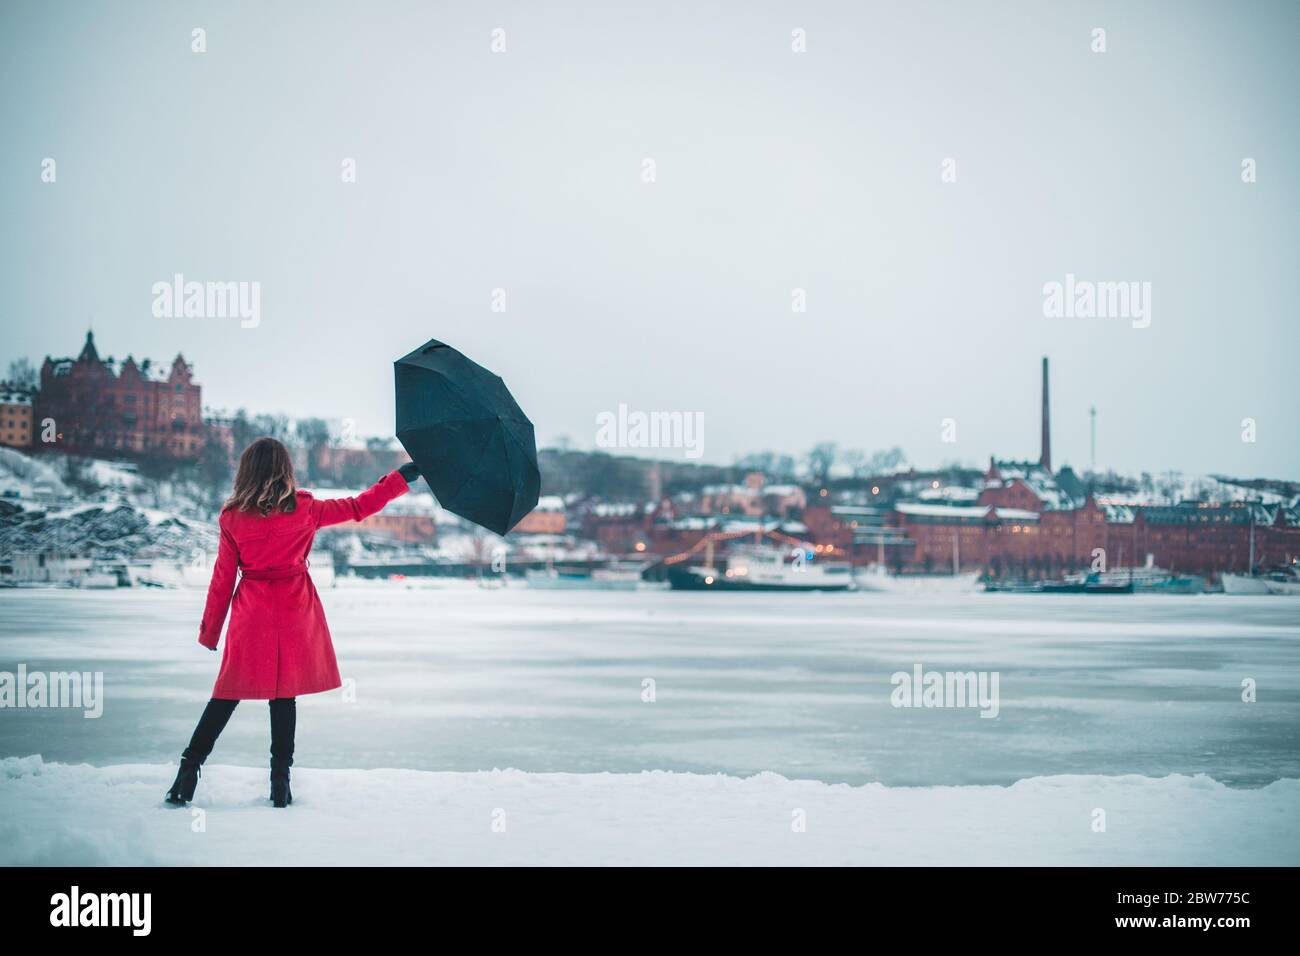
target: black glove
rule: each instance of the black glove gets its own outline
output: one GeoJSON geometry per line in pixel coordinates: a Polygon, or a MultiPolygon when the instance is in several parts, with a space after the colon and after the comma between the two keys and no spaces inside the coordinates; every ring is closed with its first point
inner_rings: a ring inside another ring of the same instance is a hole
{"type": "Polygon", "coordinates": [[[398,472],[408,484],[413,483],[420,475],[419,469],[414,462],[409,462],[399,467],[398,472]]]}

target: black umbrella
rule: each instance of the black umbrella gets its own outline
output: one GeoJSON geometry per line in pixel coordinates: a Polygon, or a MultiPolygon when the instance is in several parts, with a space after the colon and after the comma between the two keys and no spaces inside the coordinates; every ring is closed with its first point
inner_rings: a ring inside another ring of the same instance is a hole
{"type": "Polygon", "coordinates": [[[540,483],[533,425],[518,405],[501,378],[440,341],[432,340],[395,362],[396,435],[429,484],[441,506],[496,533],[504,535],[537,505],[540,483]]]}

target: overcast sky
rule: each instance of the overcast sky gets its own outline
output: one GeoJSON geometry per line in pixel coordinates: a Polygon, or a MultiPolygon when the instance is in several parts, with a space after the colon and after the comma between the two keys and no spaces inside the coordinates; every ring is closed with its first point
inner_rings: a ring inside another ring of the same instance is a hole
{"type": "Polygon", "coordinates": [[[1298,350],[1300,3],[726,3],[368,3],[6,2],[0,14],[0,361],[76,353],[92,321],[102,355],[191,359],[209,406],[354,419],[361,434],[392,434],[392,360],[431,336],[443,339],[503,375],[536,425],[539,442],[594,447],[597,414],[618,408],[703,412],[705,462],[764,448],[800,453],[821,439],[870,450],[900,444],[918,465],[1038,455],[1039,359],[1052,358],[1054,462],[1088,465],[1088,406],[1097,405],[1099,466],[1300,477],[1298,350]],[[152,285],[179,272],[189,280],[260,282],[261,324],[251,329],[230,318],[155,318],[152,285]],[[1083,280],[1151,282],[1149,327],[1124,318],[1045,318],[1043,286],[1072,274],[1083,280]],[[792,312],[792,290],[806,289],[807,312],[792,312]],[[1257,182],[1242,183],[1242,159],[1256,161],[1257,182]],[[192,29],[206,30],[206,53],[192,52],[192,29]],[[1257,421],[1257,441],[1243,443],[1241,421],[1257,421]],[[943,419],[954,419],[957,442],[941,442],[943,419]],[[355,159],[356,183],[342,182],[343,159],[355,159]],[[41,182],[44,159],[55,159],[56,182],[41,182]],[[946,158],[955,159],[956,183],[940,178],[946,158]],[[1096,27],[1105,29],[1105,53],[1092,52],[1096,27]],[[505,290],[505,312],[493,312],[493,289],[505,290]]]}

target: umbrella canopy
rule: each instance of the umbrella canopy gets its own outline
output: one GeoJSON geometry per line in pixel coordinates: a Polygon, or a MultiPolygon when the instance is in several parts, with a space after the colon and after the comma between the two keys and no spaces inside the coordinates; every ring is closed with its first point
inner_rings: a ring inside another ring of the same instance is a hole
{"type": "Polygon", "coordinates": [[[441,506],[502,536],[536,506],[540,488],[534,428],[500,378],[441,341],[431,340],[395,362],[396,435],[429,484],[441,506]]]}

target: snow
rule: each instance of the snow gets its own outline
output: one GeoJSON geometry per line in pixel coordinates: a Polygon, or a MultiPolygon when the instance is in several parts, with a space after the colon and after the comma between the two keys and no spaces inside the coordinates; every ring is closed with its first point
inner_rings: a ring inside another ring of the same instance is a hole
{"type": "Polygon", "coordinates": [[[1082,500],[1076,502],[1060,488],[1055,479],[1046,475],[1022,479],[1023,483],[1035,496],[1042,503],[1045,510],[1067,510],[1075,508],[1082,504],[1082,500]]]}
{"type": "Polygon", "coordinates": [[[590,862],[1300,864],[1299,622],[1294,601],[1270,597],[813,594],[721,595],[674,592],[557,592],[511,586],[489,590],[442,578],[402,584],[344,581],[321,594],[352,699],[340,691],[300,698],[294,807],[278,812],[265,805],[266,705],[241,703],[219,743],[198,790],[208,832],[192,833],[190,812],[163,808],[160,800],[210,690],[220,658],[195,643],[203,591],[0,591],[0,670],[89,671],[104,674],[104,711],[96,720],[69,709],[0,711],[0,844],[0,862],[215,863],[590,862]],[[889,675],[919,663],[929,669],[998,672],[1001,698],[996,720],[962,709],[895,709],[889,675]],[[807,811],[807,833],[790,831],[795,808],[807,811]],[[492,811],[505,809],[507,833],[491,832],[492,811]],[[1258,701],[1242,701],[1244,678],[1258,684],[1258,701]],[[1095,808],[1106,810],[1106,833],[1091,830],[1095,808]],[[645,679],[655,681],[656,701],[642,699],[645,679]]]}
{"type": "Polygon", "coordinates": [[[144,560],[162,558],[188,560],[197,549],[215,554],[217,539],[217,526],[155,509],[137,508],[119,500],[83,503],[47,512],[29,508],[10,512],[0,506],[0,557],[11,560],[19,554],[73,554],[98,560],[144,560]]]}
{"type": "Polygon", "coordinates": [[[665,523],[666,526],[675,530],[712,530],[714,523],[714,519],[710,517],[690,516],[673,519],[665,523]]]}
{"type": "Polygon", "coordinates": [[[607,503],[601,502],[591,506],[590,513],[600,517],[614,517],[631,516],[637,514],[638,506],[634,503],[607,503]]]}
{"type": "Polygon", "coordinates": [[[44,496],[54,498],[66,498],[70,493],[57,472],[47,462],[0,445],[0,492],[24,499],[32,499],[39,490],[44,496]]]}
{"type": "Polygon", "coordinates": [[[771,496],[784,497],[798,494],[801,489],[797,485],[789,484],[773,484],[769,485],[764,485],[761,489],[761,496],[771,496]]]}
{"type": "Polygon", "coordinates": [[[991,506],[985,505],[949,505],[918,503],[900,503],[894,506],[901,515],[930,516],[954,518],[983,518],[989,514],[991,506]]]}
{"type": "Polygon", "coordinates": [[[930,501],[941,500],[959,502],[973,502],[977,500],[980,494],[980,489],[971,487],[952,485],[946,485],[937,489],[929,487],[923,489],[916,497],[921,501],[930,501]]]}
{"type": "Polygon", "coordinates": [[[1025,779],[1012,785],[924,788],[834,785],[764,773],[749,777],[659,772],[628,774],[527,773],[516,770],[457,773],[387,769],[361,770],[293,769],[294,805],[282,811],[268,806],[266,770],[217,764],[207,766],[191,808],[169,808],[161,799],[175,772],[168,764],[130,764],[100,768],[52,763],[31,757],[0,760],[0,865],[610,865],[764,864],[985,865],[1300,865],[1300,780],[1279,781],[1257,790],[1233,790],[1202,776],[1139,777],[1060,776],[1025,779]],[[1094,832],[1095,809],[1105,810],[1105,832],[1094,832]]]}
{"type": "Polygon", "coordinates": [[[705,496],[717,496],[728,495],[749,496],[754,494],[753,490],[747,486],[739,484],[710,484],[702,487],[700,493],[705,496]]]}
{"type": "Polygon", "coordinates": [[[1040,517],[1039,512],[1028,510],[1003,507],[994,507],[993,511],[997,518],[1008,520],[1038,521],[1040,517]]]}
{"type": "Polygon", "coordinates": [[[121,461],[109,461],[91,458],[87,463],[88,474],[97,482],[104,487],[122,491],[137,491],[144,483],[138,473],[138,469],[133,463],[121,461]]]}
{"type": "Polygon", "coordinates": [[[1114,503],[1107,499],[1098,498],[1096,502],[1105,515],[1105,519],[1108,523],[1131,524],[1135,522],[1136,513],[1134,508],[1127,505],[1114,503]]]}
{"type": "Polygon", "coordinates": [[[1010,520],[1039,521],[1039,513],[1035,511],[986,505],[951,505],[920,503],[899,503],[894,507],[900,514],[927,517],[981,519],[991,514],[1000,519],[1010,520]]]}

